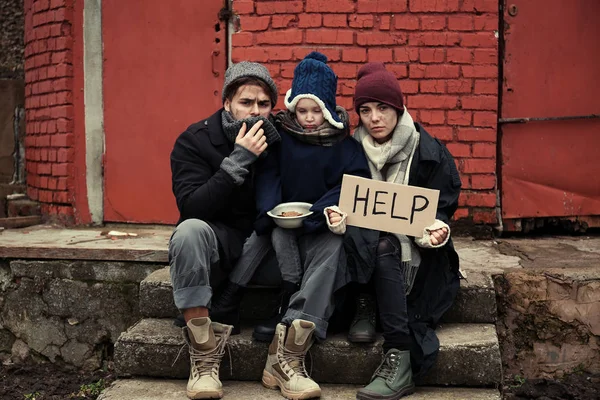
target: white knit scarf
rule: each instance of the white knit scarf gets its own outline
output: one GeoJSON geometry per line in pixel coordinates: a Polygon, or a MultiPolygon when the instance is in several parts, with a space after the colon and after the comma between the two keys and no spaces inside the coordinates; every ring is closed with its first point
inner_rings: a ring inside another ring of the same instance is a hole
{"type": "MultiPolygon", "coordinates": [[[[354,138],[361,143],[364,149],[369,163],[372,179],[406,185],[408,184],[410,169],[414,155],[419,142],[419,134],[416,129],[412,118],[405,107],[403,113],[394,129],[391,139],[381,145],[377,143],[362,125],[358,127],[354,133],[354,138]]],[[[406,295],[410,293],[421,261],[421,257],[418,249],[406,235],[394,234],[401,244],[401,260],[405,275],[406,295]]]]}

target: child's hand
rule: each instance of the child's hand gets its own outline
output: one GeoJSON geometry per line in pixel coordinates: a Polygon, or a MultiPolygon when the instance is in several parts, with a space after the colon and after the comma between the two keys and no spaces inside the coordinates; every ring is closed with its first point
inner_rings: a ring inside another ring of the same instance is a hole
{"type": "Polygon", "coordinates": [[[329,222],[331,225],[335,225],[341,222],[342,220],[342,215],[332,210],[329,210],[328,208],[327,212],[328,214],[329,222]]]}
{"type": "Polygon", "coordinates": [[[444,227],[436,230],[430,231],[429,230],[430,236],[431,244],[435,245],[434,246],[444,242],[445,241],[448,234],[448,229],[444,227]]]}
{"type": "Polygon", "coordinates": [[[261,127],[264,121],[260,120],[246,133],[247,126],[244,122],[236,138],[235,143],[238,144],[258,156],[267,149],[266,137],[264,131],[261,127]]]}

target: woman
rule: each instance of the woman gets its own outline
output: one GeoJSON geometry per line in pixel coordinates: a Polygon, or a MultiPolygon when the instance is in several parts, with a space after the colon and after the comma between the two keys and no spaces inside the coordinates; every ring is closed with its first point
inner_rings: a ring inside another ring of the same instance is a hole
{"type": "Polygon", "coordinates": [[[344,238],[348,265],[353,274],[352,280],[361,283],[371,281],[375,289],[384,340],[384,359],[374,374],[369,385],[358,391],[357,399],[397,399],[414,392],[413,373],[420,376],[432,366],[440,346],[434,330],[442,315],[451,305],[459,287],[458,257],[452,245],[448,223],[457,207],[461,184],[453,158],[443,144],[429,135],[420,124],[414,122],[404,105],[401,89],[395,77],[380,63],[369,63],[359,70],[353,105],[361,120],[353,136],[364,147],[373,179],[440,190],[435,223],[423,231],[423,236],[415,238],[384,232],[349,227],[344,238]]]}

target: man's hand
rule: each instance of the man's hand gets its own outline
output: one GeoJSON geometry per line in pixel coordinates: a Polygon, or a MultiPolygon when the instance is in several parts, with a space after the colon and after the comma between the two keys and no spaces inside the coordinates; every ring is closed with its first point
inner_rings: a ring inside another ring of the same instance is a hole
{"type": "Polygon", "coordinates": [[[329,222],[331,225],[335,225],[342,221],[342,215],[332,210],[328,209],[327,212],[328,214],[329,222]]]}
{"type": "Polygon", "coordinates": [[[235,143],[238,144],[258,156],[265,151],[268,146],[266,142],[266,136],[264,135],[264,131],[261,127],[264,121],[260,120],[246,133],[247,126],[244,122],[236,138],[235,143]]]}
{"type": "Polygon", "coordinates": [[[444,242],[445,241],[448,234],[448,229],[445,227],[436,230],[430,231],[429,230],[431,243],[433,245],[437,245],[444,242]]]}

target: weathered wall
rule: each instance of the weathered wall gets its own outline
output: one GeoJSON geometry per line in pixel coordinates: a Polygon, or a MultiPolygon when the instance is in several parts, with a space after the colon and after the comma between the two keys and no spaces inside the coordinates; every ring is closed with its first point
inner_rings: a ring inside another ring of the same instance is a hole
{"type": "Polygon", "coordinates": [[[0,0],[0,79],[18,79],[22,80],[24,76],[23,60],[24,50],[24,21],[23,0],[0,0]]]}
{"type": "Polygon", "coordinates": [[[0,261],[0,361],[11,360],[15,362],[23,361],[30,357],[39,357],[55,362],[62,362],[88,369],[99,368],[119,335],[140,318],[139,305],[139,282],[161,265],[119,262],[67,261],[0,261]]]}
{"type": "MultiPolygon", "coordinates": [[[[464,188],[455,218],[469,218],[480,223],[496,223],[496,153],[498,93],[498,0],[307,0],[283,1],[233,0],[234,11],[239,17],[239,31],[232,35],[232,61],[250,60],[265,64],[276,81],[280,92],[279,108],[283,108],[284,93],[290,88],[295,66],[310,51],[319,50],[328,56],[331,66],[338,76],[338,104],[352,111],[352,100],[358,68],[367,62],[381,61],[397,76],[406,99],[407,107],[416,120],[422,122],[433,135],[445,142],[457,161],[464,188]]],[[[357,115],[351,111],[352,121],[357,122],[357,115]]]]}
{"type": "Polygon", "coordinates": [[[498,331],[505,374],[507,377],[518,375],[528,378],[554,378],[571,372],[583,370],[595,373],[600,373],[600,274],[596,266],[574,270],[562,269],[539,271],[523,271],[507,273],[494,278],[498,293],[498,331]]]}

